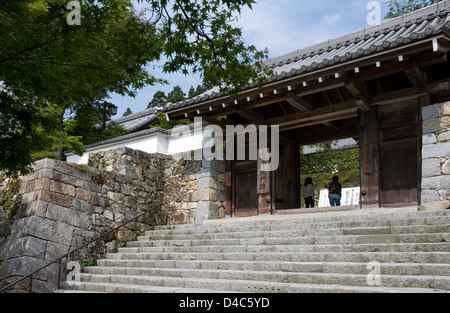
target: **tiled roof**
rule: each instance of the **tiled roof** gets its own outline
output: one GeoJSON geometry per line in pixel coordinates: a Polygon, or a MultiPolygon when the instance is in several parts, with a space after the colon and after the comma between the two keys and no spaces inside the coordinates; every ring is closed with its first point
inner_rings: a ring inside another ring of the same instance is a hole
{"type": "Polygon", "coordinates": [[[158,115],[158,111],[155,109],[148,109],[123,117],[114,120],[112,121],[120,125],[129,132],[133,132],[141,128],[151,124],[157,119],[158,115]]]}
{"type": "Polygon", "coordinates": [[[165,134],[169,134],[171,133],[167,130],[156,127],[154,128],[146,129],[144,130],[118,137],[113,138],[99,142],[91,144],[85,146],[85,148],[92,148],[109,144],[111,144],[127,140],[132,140],[136,138],[144,136],[148,136],[157,133],[165,134]]]}
{"type": "MultiPolygon", "coordinates": [[[[278,57],[270,59],[265,62],[267,68],[272,70],[275,74],[267,80],[271,83],[304,74],[311,73],[315,71],[373,54],[387,51],[430,36],[442,34],[450,38],[450,0],[446,0],[433,5],[365,29],[303,49],[278,57]]],[[[226,92],[221,92],[218,86],[194,98],[176,103],[168,103],[164,111],[172,111],[228,95],[226,92]]],[[[246,88],[257,87],[253,84],[246,88]]]]}

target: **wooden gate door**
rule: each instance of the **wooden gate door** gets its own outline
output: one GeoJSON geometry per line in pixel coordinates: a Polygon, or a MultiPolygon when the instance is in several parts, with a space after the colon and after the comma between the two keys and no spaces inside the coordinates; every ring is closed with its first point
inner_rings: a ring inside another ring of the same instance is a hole
{"type": "Polygon", "coordinates": [[[379,130],[380,172],[380,197],[381,206],[395,206],[416,204],[418,201],[418,174],[419,150],[418,146],[419,138],[419,111],[417,99],[409,102],[400,103],[393,106],[383,106],[379,108],[378,115],[379,130]]]}
{"type": "Polygon", "coordinates": [[[258,214],[258,206],[257,183],[257,179],[256,162],[252,162],[250,163],[247,162],[234,165],[233,180],[233,216],[253,216],[258,214]]]}

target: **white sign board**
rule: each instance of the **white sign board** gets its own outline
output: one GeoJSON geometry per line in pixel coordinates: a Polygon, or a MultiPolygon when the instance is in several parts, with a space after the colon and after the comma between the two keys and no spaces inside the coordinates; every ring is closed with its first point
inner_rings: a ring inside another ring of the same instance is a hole
{"type": "MultiPolygon", "coordinates": [[[[360,187],[355,187],[351,188],[342,188],[342,191],[341,206],[358,205],[359,205],[360,197],[360,187]]],[[[329,207],[331,206],[329,202],[328,194],[328,190],[323,188],[320,192],[319,205],[317,206],[322,207],[329,207]]]]}

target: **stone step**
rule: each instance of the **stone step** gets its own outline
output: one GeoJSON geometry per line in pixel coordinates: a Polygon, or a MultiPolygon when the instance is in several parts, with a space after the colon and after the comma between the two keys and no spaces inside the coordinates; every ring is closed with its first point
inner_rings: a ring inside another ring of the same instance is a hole
{"type": "Polygon", "coordinates": [[[449,263],[450,257],[450,252],[435,252],[431,253],[425,252],[325,252],[305,252],[255,253],[183,253],[175,252],[173,253],[122,253],[106,254],[106,259],[123,260],[231,260],[254,261],[273,261],[296,262],[370,262],[374,261],[382,263],[403,263],[407,262],[422,263],[440,263],[445,264],[449,263]]]}
{"type": "MultiPolygon", "coordinates": [[[[335,245],[235,245],[213,246],[173,246],[153,247],[134,245],[129,247],[117,249],[119,253],[162,253],[166,252],[202,253],[244,253],[248,252],[253,253],[262,252],[260,253],[271,252],[450,252],[450,245],[446,243],[387,243],[382,244],[357,244],[335,245]]],[[[142,244],[146,242],[132,242],[135,244],[142,244]]]]}
{"type": "Polygon", "coordinates": [[[339,222],[365,222],[373,220],[390,220],[392,221],[406,219],[418,219],[430,217],[443,217],[450,216],[450,210],[430,211],[417,211],[417,208],[388,208],[384,209],[378,209],[360,210],[341,212],[324,213],[318,214],[313,213],[309,214],[277,215],[274,216],[268,215],[246,218],[227,218],[219,220],[205,220],[202,225],[191,224],[179,225],[168,225],[156,226],[155,230],[186,230],[198,228],[199,226],[207,228],[211,230],[218,227],[235,226],[272,226],[286,224],[316,223],[339,222]]]}
{"type": "MultiPolygon", "coordinates": [[[[206,294],[211,293],[225,293],[229,292],[234,293],[374,293],[411,293],[415,294],[420,293],[446,293],[446,290],[442,290],[425,288],[398,288],[347,286],[326,285],[306,284],[296,284],[253,282],[244,282],[230,282],[230,291],[221,290],[217,288],[213,290],[209,289],[169,287],[162,287],[124,284],[106,283],[97,283],[83,282],[77,289],[86,292],[119,293],[202,293],[206,294]]],[[[203,285],[203,282],[198,283],[203,285]]]]}
{"type": "Polygon", "coordinates": [[[64,289],[57,290],[55,293],[162,293],[166,294],[175,293],[202,293],[206,294],[215,293],[226,293],[226,291],[221,291],[208,289],[192,288],[167,287],[155,286],[138,285],[122,284],[111,284],[88,282],[83,282],[75,287],[65,284],[64,289]]]}
{"type": "Polygon", "coordinates": [[[412,226],[416,225],[420,226],[450,224],[450,215],[448,216],[439,216],[423,217],[412,219],[382,220],[341,221],[336,222],[316,223],[311,222],[305,223],[295,223],[295,221],[291,223],[260,225],[239,225],[228,225],[220,227],[212,227],[208,228],[203,226],[199,226],[190,228],[180,228],[146,231],[144,236],[164,235],[162,236],[181,235],[203,234],[230,233],[256,231],[278,231],[301,230],[337,229],[341,228],[376,227],[389,227],[412,226]]]}
{"type": "Polygon", "coordinates": [[[204,221],[201,225],[181,225],[159,226],[121,247],[117,253],[107,253],[104,259],[97,260],[97,266],[84,268],[81,285],[77,287],[67,286],[66,290],[90,292],[123,292],[144,293],[199,292],[204,293],[221,292],[270,293],[274,292],[321,293],[329,292],[406,293],[447,292],[450,288],[450,210],[418,212],[416,208],[362,210],[254,217],[204,221]],[[381,286],[370,287],[367,281],[368,275],[372,270],[369,262],[380,262],[381,286]]]}
{"type": "MultiPolygon", "coordinates": [[[[446,224],[438,225],[429,225],[421,226],[417,225],[411,226],[394,226],[372,227],[337,228],[331,229],[300,229],[290,230],[268,231],[259,230],[251,231],[219,232],[221,233],[207,233],[189,234],[189,238],[195,240],[243,238],[268,237],[297,237],[320,236],[360,235],[368,235],[407,234],[435,233],[450,232],[450,223],[446,224]]],[[[178,240],[186,238],[186,234],[167,235],[159,234],[139,236],[138,240],[144,241],[155,240],[178,240]]]]}
{"type": "MultiPolygon", "coordinates": [[[[257,262],[241,261],[170,261],[164,260],[160,261],[134,260],[110,260],[106,259],[99,262],[97,267],[89,267],[85,268],[85,273],[109,275],[109,274],[128,275],[145,275],[150,276],[150,272],[159,274],[154,276],[166,276],[166,271],[169,275],[176,270],[182,271],[191,270],[216,270],[239,271],[261,271],[309,273],[329,273],[356,274],[367,275],[369,272],[367,263],[345,262],[284,262],[262,261],[257,262]]],[[[450,276],[450,264],[403,263],[380,263],[381,275],[420,275],[443,276],[450,276]]]]}
{"type": "MultiPolygon", "coordinates": [[[[183,271],[175,270],[171,272],[177,276],[118,275],[114,274],[105,275],[93,274],[81,274],[81,282],[124,284],[167,287],[194,288],[231,291],[246,291],[233,289],[245,283],[247,291],[251,285],[250,282],[272,284],[285,284],[285,288],[288,289],[290,284],[310,284],[325,285],[348,286],[367,286],[367,275],[316,273],[289,273],[267,272],[218,271],[198,270],[183,271]]],[[[381,287],[412,288],[426,288],[444,290],[450,289],[450,277],[434,276],[412,276],[382,275],[381,287]]]]}
{"type": "Polygon", "coordinates": [[[150,240],[146,237],[138,237],[137,241],[126,243],[130,247],[152,247],[195,246],[213,246],[236,245],[310,245],[314,244],[319,245],[346,244],[365,244],[388,243],[431,243],[450,242],[450,232],[445,233],[419,234],[390,234],[368,235],[349,235],[319,236],[283,237],[261,237],[214,239],[191,239],[187,236],[183,239],[173,240],[169,239],[165,240],[150,240]]]}

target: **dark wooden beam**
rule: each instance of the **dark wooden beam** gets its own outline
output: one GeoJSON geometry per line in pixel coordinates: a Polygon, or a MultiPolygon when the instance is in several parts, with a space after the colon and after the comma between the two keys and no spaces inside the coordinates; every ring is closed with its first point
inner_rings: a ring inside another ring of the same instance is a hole
{"type": "Polygon", "coordinates": [[[370,109],[370,105],[368,93],[366,88],[363,84],[363,83],[358,82],[353,78],[349,78],[346,82],[345,86],[348,90],[355,98],[355,102],[358,107],[362,110],[365,111],[369,111],[370,109]]]}
{"type": "Polygon", "coordinates": [[[247,108],[243,106],[241,106],[237,111],[236,113],[250,121],[251,121],[255,124],[262,124],[264,123],[266,118],[265,117],[264,115],[258,112],[247,108]]]}
{"type": "Polygon", "coordinates": [[[418,90],[422,90],[426,89],[428,82],[427,83],[428,80],[424,72],[418,67],[413,63],[410,63],[405,72],[408,78],[418,90]]]}
{"type": "Polygon", "coordinates": [[[427,91],[419,91],[414,87],[408,88],[396,91],[386,93],[370,97],[370,103],[372,106],[379,105],[387,105],[405,101],[411,100],[427,94],[427,91]]]}
{"type": "Polygon", "coordinates": [[[302,112],[311,113],[313,110],[313,105],[300,96],[298,96],[291,92],[286,93],[286,101],[290,103],[293,107],[297,108],[298,110],[302,112]]]}
{"type": "Polygon", "coordinates": [[[353,137],[358,137],[358,128],[356,124],[341,127],[336,130],[327,128],[323,128],[319,130],[314,131],[308,130],[303,131],[299,130],[295,138],[296,143],[300,145],[307,145],[319,143],[325,141],[336,140],[348,138],[353,137]]]}
{"type": "Polygon", "coordinates": [[[335,112],[330,113],[322,115],[318,115],[302,120],[290,125],[280,126],[280,131],[285,131],[298,128],[307,127],[314,125],[321,124],[325,124],[333,121],[345,119],[356,117],[358,116],[357,108],[353,108],[345,111],[335,112]]]}
{"type": "MultiPolygon", "coordinates": [[[[316,109],[311,113],[305,113],[301,112],[279,117],[266,120],[267,125],[274,125],[285,126],[298,123],[312,119],[325,119],[330,116],[335,117],[340,114],[345,114],[352,111],[356,111],[357,107],[353,101],[351,102],[347,102],[331,106],[321,107],[316,109]]],[[[327,120],[323,122],[331,121],[327,120]]]]}
{"type": "Polygon", "coordinates": [[[219,126],[222,130],[226,130],[227,123],[226,125],[226,123],[222,121],[218,121],[217,119],[207,116],[201,116],[204,123],[208,125],[215,125],[219,126]]]}
{"type": "MultiPolygon", "coordinates": [[[[308,113],[312,113],[314,109],[313,105],[302,97],[297,96],[291,92],[290,92],[286,94],[287,98],[286,100],[293,106],[302,112],[308,113]]],[[[336,129],[337,127],[330,122],[324,122],[323,124],[329,128],[336,129]]],[[[333,105],[331,101],[328,96],[329,105],[333,105]]]]}

